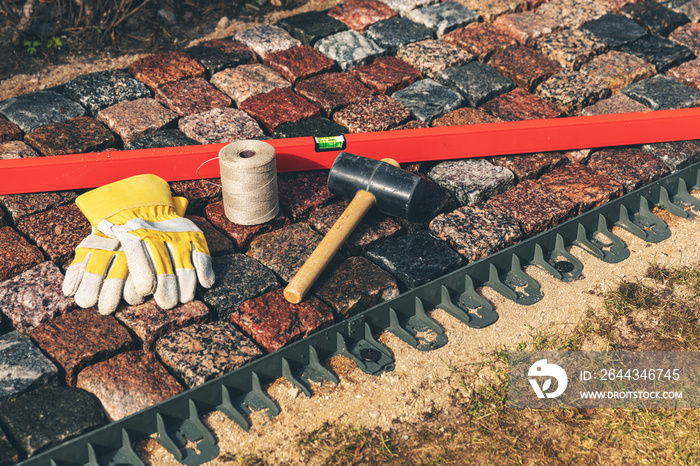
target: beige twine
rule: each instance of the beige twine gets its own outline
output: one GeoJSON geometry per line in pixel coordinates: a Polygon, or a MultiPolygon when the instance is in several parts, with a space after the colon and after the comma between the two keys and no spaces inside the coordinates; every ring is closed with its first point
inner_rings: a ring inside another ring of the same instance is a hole
{"type": "Polygon", "coordinates": [[[219,162],[225,215],[232,222],[241,225],[255,225],[264,223],[273,219],[279,212],[275,150],[273,146],[263,141],[251,140],[239,140],[224,146],[219,153],[219,162]]]}

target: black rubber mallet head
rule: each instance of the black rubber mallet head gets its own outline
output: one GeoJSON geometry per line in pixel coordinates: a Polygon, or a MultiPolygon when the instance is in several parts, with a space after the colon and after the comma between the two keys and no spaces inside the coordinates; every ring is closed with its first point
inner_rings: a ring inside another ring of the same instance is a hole
{"type": "Polygon", "coordinates": [[[328,189],[334,194],[352,201],[308,259],[299,270],[284,290],[284,296],[290,303],[299,303],[368,211],[375,205],[380,212],[391,216],[412,219],[417,215],[419,204],[423,189],[423,179],[399,168],[398,163],[390,159],[375,160],[343,152],[338,155],[331,168],[328,180],[328,189]]]}

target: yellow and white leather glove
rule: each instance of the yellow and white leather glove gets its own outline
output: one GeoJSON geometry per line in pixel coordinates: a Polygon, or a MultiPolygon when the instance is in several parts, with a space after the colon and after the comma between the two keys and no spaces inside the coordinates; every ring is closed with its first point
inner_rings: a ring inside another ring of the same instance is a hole
{"type": "MultiPolygon", "coordinates": [[[[109,315],[115,311],[122,297],[130,305],[140,304],[145,300],[145,296],[136,292],[128,270],[126,255],[118,240],[107,237],[96,231],[93,226],[93,232],[80,243],[76,249],[74,259],[66,271],[63,283],[63,295],[74,297],[76,304],[84,309],[97,305],[100,313],[104,315],[109,315]]],[[[180,216],[184,216],[188,203],[187,198],[175,197],[173,201],[176,211],[180,216]]]]}
{"type": "Polygon", "coordinates": [[[157,304],[164,309],[170,309],[179,303],[193,300],[198,281],[206,289],[214,284],[214,274],[210,255],[204,234],[193,222],[178,213],[167,182],[155,175],[138,175],[97,188],[78,197],[76,203],[92,225],[103,235],[119,241],[126,257],[130,279],[137,294],[143,296],[153,294],[157,304]]]}
{"type": "Polygon", "coordinates": [[[73,296],[76,302],[82,309],[98,305],[99,312],[104,315],[109,315],[116,309],[122,297],[130,304],[140,304],[144,298],[135,292],[129,276],[126,257],[121,248],[118,240],[106,237],[94,231],[82,241],[76,249],[74,260],[67,269],[63,284],[63,293],[67,296],[73,296]]]}

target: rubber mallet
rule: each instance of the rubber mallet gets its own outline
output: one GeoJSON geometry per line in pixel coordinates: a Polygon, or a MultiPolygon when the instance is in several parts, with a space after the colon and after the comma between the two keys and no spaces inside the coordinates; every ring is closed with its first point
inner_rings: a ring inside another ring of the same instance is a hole
{"type": "Polygon", "coordinates": [[[420,198],[423,190],[423,179],[400,169],[396,161],[389,159],[378,160],[362,157],[345,152],[340,152],[330,169],[328,180],[328,188],[331,193],[345,199],[353,199],[343,213],[295,275],[284,290],[284,296],[290,303],[299,303],[368,211],[375,205],[380,212],[392,216],[413,219],[418,212],[420,198]]]}

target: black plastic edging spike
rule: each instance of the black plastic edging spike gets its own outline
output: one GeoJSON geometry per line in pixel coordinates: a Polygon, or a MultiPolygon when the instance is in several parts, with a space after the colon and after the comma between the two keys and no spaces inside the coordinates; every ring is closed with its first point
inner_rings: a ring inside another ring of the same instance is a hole
{"type": "Polygon", "coordinates": [[[365,329],[364,336],[364,340],[368,342],[379,351],[389,358],[394,358],[390,350],[376,340],[369,324],[365,322],[364,331],[365,329]]]}
{"type": "Polygon", "coordinates": [[[532,277],[526,273],[523,269],[519,256],[515,254],[512,254],[511,259],[511,268],[510,273],[516,276],[521,279],[525,282],[527,287],[533,288],[533,290],[538,291],[540,290],[540,286],[538,282],[532,277]]]}
{"type": "Polygon", "coordinates": [[[189,399],[189,417],[180,424],[179,430],[179,434],[183,437],[185,454],[182,462],[189,466],[197,466],[210,461],[218,456],[219,452],[219,448],[215,438],[202,422],[196,405],[193,399],[189,399]],[[195,443],[195,449],[187,448],[187,441],[195,443]]]}
{"type": "MultiPolygon", "coordinates": [[[[472,315],[464,308],[452,300],[449,289],[445,285],[441,285],[441,301],[438,307],[444,310],[457,319],[466,324],[469,325],[472,319],[472,315]]],[[[474,288],[472,283],[471,288],[471,292],[475,294],[474,288]]],[[[467,274],[466,278],[471,284],[471,279],[467,274]]]]}
{"type": "Polygon", "coordinates": [[[580,279],[582,276],[584,265],[566,249],[564,238],[557,233],[555,237],[555,244],[554,248],[546,253],[540,244],[535,244],[533,256],[532,264],[538,266],[557,279],[564,282],[571,282],[580,279]]]}
{"type": "Polygon", "coordinates": [[[677,204],[672,201],[667,189],[661,185],[659,195],[659,204],[672,214],[685,219],[689,218],[689,214],[681,207],[677,204]]]}
{"type": "Polygon", "coordinates": [[[503,280],[499,281],[515,292],[517,297],[515,302],[522,305],[531,305],[541,300],[544,296],[541,290],[539,283],[525,272],[522,267],[518,254],[511,254],[511,265],[510,270],[503,275],[503,280]]]}
{"type": "Polygon", "coordinates": [[[517,254],[511,254],[511,270],[501,275],[498,269],[493,263],[489,264],[489,278],[485,285],[493,289],[504,297],[522,305],[531,305],[541,300],[543,296],[539,283],[523,271],[517,254]]]}
{"type": "Polygon", "coordinates": [[[117,449],[108,448],[91,442],[87,442],[86,447],[87,448],[88,462],[84,464],[87,466],[101,466],[105,464],[127,465],[140,466],[146,466],[133,448],[130,437],[126,429],[121,429],[121,446],[117,449]]]}
{"type": "Polygon", "coordinates": [[[95,449],[92,443],[88,442],[87,445],[88,459],[88,463],[86,463],[86,466],[100,466],[98,460],[97,455],[95,451],[95,449]]]}
{"type": "Polygon", "coordinates": [[[564,281],[564,276],[552,265],[545,259],[544,254],[543,248],[538,244],[536,244],[534,250],[532,264],[538,266],[558,280],[564,281]]]}
{"type": "Polygon", "coordinates": [[[203,423],[199,414],[199,411],[193,399],[189,399],[189,417],[188,422],[192,423],[192,425],[197,431],[196,433],[198,437],[203,439],[203,441],[213,444],[216,444],[216,440],[214,436],[210,431],[203,423]]]}
{"type": "Polygon", "coordinates": [[[673,198],[675,202],[682,202],[690,206],[696,212],[700,212],[700,199],[692,195],[689,191],[686,183],[683,178],[679,178],[678,183],[678,190],[677,194],[673,198]]]}
{"type": "Polygon", "coordinates": [[[607,220],[603,214],[599,214],[598,219],[598,225],[597,229],[593,234],[593,241],[598,241],[596,237],[599,235],[604,236],[610,243],[602,243],[604,256],[603,261],[611,263],[618,263],[630,256],[630,252],[623,240],[611,232],[608,227],[607,220]]]}
{"type": "Polygon", "coordinates": [[[374,338],[369,324],[365,322],[364,333],[363,338],[355,341],[348,341],[342,333],[337,332],[337,353],[354,361],[358,368],[371,375],[378,375],[389,370],[393,370],[395,361],[391,352],[374,338]]]}
{"type": "Polygon", "coordinates": [[[606,217],[599,213],[597,228],[589,237],[583,224],[579,223],[578,228],[578,234],[574,244],[607,263],[617,263],[629,257],[630,252],[625,243],[618,237],[610,232],[608,228],[606,217]],[[607,241],[603,242],[598,237],[603,236],[607,241]]]}
{"type": "Polygon", "coordinates": [[[122,429],[122,447],[120,450],[120,462],[127,462],[125,463],[135,466],[145,466],[145,463],[141,459],[133,448],[131,439],[129,434],[126,429],[122,429]]]}
{"type": "Polygon", "coordinates": [[[252,393],[257,399],[268,410],[268,414],[271,418],[280,414],[280,409],[277,405],[264,391],[261,385],[260,380],[258,375],[255,371],[251,371],[252,393]]]}
{"type": "MultiPolygon", "coordinates": [[[[556,233],[555,242],[554,257],[559,257],[563,258],[563,261],[573,265],[573,270],[564,272],[564,281],[567,282],[579,279],[582,275],[584,267],[583,263],[580,261],[567,250],[564,239],[561,234],[556,233]]],[[[557,263],[556,261],[554,265],[556,267],[557,263]]]]}
{"type": "Polygon", "coordinates": [[[623,203],[620,206],[619,218],[615,224],[626,230],[643,240],[654,243],[662,241],[671,236],[671,232],[666,223],[661,219],[652,213],[649,207],[647,199],[643,196],[639,197],[639,211],[631,216],[627,208],[623,203]]]}
{"type": "Polygon", "coordinates": [[[597,258],[603,260],[605,256],[602,250],[595,245],[588,239],[588,235],[585,226],[580,222],[577,227],[577,236],[573,243],[575,245],[597,258]]]}
{"type": "Polygon", "coordinates": [[[645,230],[633,222],[630,218],[628,210],[624,205],[620,205],[620,210],[619,219],[615,224],[625,229],[631,233],[644,240],[647,240],[645,230]]]}
{"type": "Polygon", "coordinates": [[[249,422],[243,414],[233,404],[228,387],[222,384],[221,391],[222,403],[216,408],[226,415],[240,426],[244,430],[248,432],[251,426],[249,422]]]}
{"type": "Polygon", "coordinates": [[[501,281],[499,272],[496,266],[492,262],[489,266],[489,279],[484,285],[489,287],[500,294],[506,298],[511,300],[517,302],[518,297],[516,293],[512,289],[508,287],[501,281]]]}
{"type": "Polygon", "coordinates": [[[427,314],[422,300],[416,295],[414,302],[415,315],[402,320],[394,308],[389,307],[389,318],[390,322],[387,329],[393,333],[406,343],[415,348],[422,351],[432,350],[444,346],[447,342],[447,338],[442,328],[432,319],[427,314]],[[427,331],[434,336],[431,340],[426,339],[419,336],[419,331],[427,331]]]}
{"type": "Polygon", "coordinates": [[[407,330],[401,325],[399,318],[396,312],[392,307],[389,310],[390,323],[387,329],[403,341],[414,348],[418,348],[418,340],[407,330]]]}
{"type": "Polygon", "coordinates": [[[463,283],[464,291],[453,299],[450,291],[445,285],[441,285],[441,301],[437,306],[467,325],[472,328],[483,328],[492,324],[497,321],[499,317],[490,302],[476,292],[471,276],[465,273],[463,277],[463,283]]]}
{"type": "MultiPolygon", "coordinates": [[[[409,324],[413,318],[423,327],[436,334],[436,340],[439,340],[443,335],[445,339],[444,343],[437,346],[437,342],[431,346],[432,350],[440,347],[447,343],[447,339],[441,326],[435,321],[427,315],[423,301],[418,297],[416,295],[415,302],[415,315],[411,318],[409,318],[409,324]]],[[[413,325],[414,328],[419,326],[413,325]]]]}
{"type": "Polygon", "coordinates": [[[282,369],[282,373],[285,378],[296,387],[301,391],[308,397],[312,396],[311,392],[303,382],[293,374],[290,363],[285,357],[281,358],[282,369]]]}
{"type": "Polygon", "coordinates": [[[180,462],[182,463],[184,456],[182,452],[168,432],[164,419],[161,413],[156,413],[157,427],[157,433],[158,435],[156,439],[162,446],[180,462]]]}
{"type": "Polygon", "coordinates": [[[329,380],[337,385],[340,381],[337,375],[332,372],[322,365],[316,349],[313,345],[309,345],[309,363],[308,367],[315,372],[325,379],[329,380]]]}

